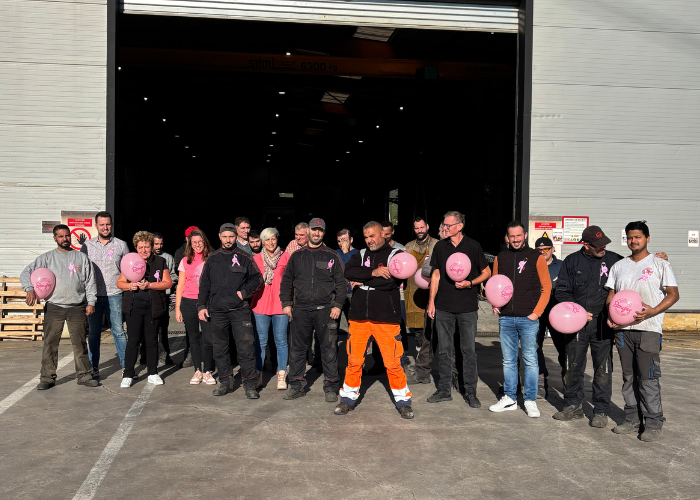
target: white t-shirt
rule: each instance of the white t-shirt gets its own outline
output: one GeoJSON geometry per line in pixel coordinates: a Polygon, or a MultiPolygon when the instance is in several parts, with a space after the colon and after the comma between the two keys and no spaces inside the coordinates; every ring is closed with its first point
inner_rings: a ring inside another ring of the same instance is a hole
{"type": "MultiPolygon", "coordinates": [[[[639,262],[635,262],[629,257],[624,258],[612,266],[606,285],[607,289],[612,289],[616,292],[623,290],[631,290],[637,292],[645,304],[655,307],[666,297],[666,287],[678,287],[677,282],[670,263],[651,254],[639,262]]],[[[630,326],[622,327],[628,330],[641,330],[662,333],[664,312],[651,318],[630,326]]]]}

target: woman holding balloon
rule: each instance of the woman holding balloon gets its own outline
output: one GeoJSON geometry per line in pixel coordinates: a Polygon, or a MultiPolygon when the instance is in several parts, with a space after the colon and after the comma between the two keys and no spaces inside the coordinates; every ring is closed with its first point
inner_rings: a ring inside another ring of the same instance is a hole
{"type": "Polygon", "coordinates": [[[133,380],[136,361],[142,339],[146,347],[148,372],[148,382],[155,385],[162,385],[163,381],[157,373],[158,352],[157,347],[157,335],[160,317],[168,312],[168,307],[165,292],[172,284],[165,259],[152,253],[154,239],[152,233],[140,231],[134,235],[133,242],[137,252],[128,254],[121,259],[121,274],[117,281],[117,287],[124,292],[123,298],[122,311],[126,318],[128,337],[125,358],[125,367],[121,387],[129,389],[133,380]]]}
{"type": "Polygon", "coordinates": [[[175,317],[178,322],[185,323],[190,342],[190,348],[194,369],[194,374],[190,381],[190,385],[197,385],[203,382],[207,385],[215,385],[216,382],[212,374],[214,370],[213,345],[210,323],[198,320],[197,301],[199,290],[199,281],[203,267],[211,251],[209,242],[203,231],[196,229],[188,234],[184,256],[178,267],[179,277],[176,295],[175,317]]]}

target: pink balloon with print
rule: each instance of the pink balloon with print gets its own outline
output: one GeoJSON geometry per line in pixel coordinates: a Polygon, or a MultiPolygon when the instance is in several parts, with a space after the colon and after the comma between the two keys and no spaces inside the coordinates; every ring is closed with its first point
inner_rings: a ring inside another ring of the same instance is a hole
{"type": "Polygon", "coordinates": [[[421,273],[421,269],[418,269],[414,275],[414,280],[417,286],[422,289],[429,289],[430,287],[430,282],[424,278],[423,277],[421,273]]]}
{"type": "Polygon", "coordinates": [[[641,312],[643,308],[642,300],[638,293],[631,290],[622,290],[614,295],[610,303],[609,310],[611,320],[618,325],[625,326],[634,322],[634,316],[637,312],[641,312]]]}
{"type": "Polygon", "coordinates": [[[30,278],[36,296],[40,301],[50,296],[54,289],[55,288],[56,280],[54,273],[50,270],[46,268],[37,268],[31,273],[30,278]]]}
{"type": "Polygon", "coordinates": [[[583,329],[587,322],[587,312],[584,308],[577,304],[572,302],[563,302],[554,306],[550,312],[549,319],[552,328],[561,333],[568,334],[573,334],[583,329]]]}
{"type": "Polygon", "coordinates": [[[195,268],[194,275],[193,277],[199,287],[202,272],[204,266],[204,262],[202,262],[195,268]]]}
{"type": "Polygon", "coordinates": [[[511,300],[513,293],[513,285],[510,279],[504,275],[499,274],[491,277],[487,282],[485,288],[486,297],[490,304],[495,307],[501,307],[507,304],[511,300]]]}
{"type": "Polygon", "coordinates": [[[453,254],[447,259],[446,268],[447,275],[456,282],[458,282],[466,280],[471,270],[471,262],[467,255],[460,252],[458,252],[453,254]]]}
{"type": "Polygon", "coordinates": [[[400,252],[396,254],[389,260],[388,265],[389,271],[391,275],[399,279],[406,279],[414,275],[418,266],[416,258],[408,252],[400,252]]]}
{"type": "Polygon", "coordinates": [[[136,253],[133,252],[126,255],[122,258],[120,268],[123,275],[131,282],[138,282],[144,277],[146,270],[146,263],[144,259],[136,253]]]}

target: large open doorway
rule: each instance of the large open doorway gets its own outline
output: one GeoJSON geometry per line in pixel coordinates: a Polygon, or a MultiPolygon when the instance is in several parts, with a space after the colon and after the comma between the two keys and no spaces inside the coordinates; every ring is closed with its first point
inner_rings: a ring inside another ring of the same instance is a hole
{"type": "Polygon", "coordinates": [[[502,240],[503,228],[513,215],[517,34],[464,31],[377,28],[156,16],[121,15],[119,20],[117,92],[116,169],[116,211],[123,236],[144,229],[163,232],[173,250],[181,240],[184,227],[198,225],[214,238],[220,224],[245,214],[257,229],[276,225],[286,241],[291,237],[293,224],[318,216],[328,221],[327,245],[335,246],[334,233],[345,226],[357,231],[369,220],[398,219],[396,239],[404,243],[412,238],[412,216],[427,214],[434,236],[443,212],[456,209],[467,214],[466,233],[481,242],[486,251],[496,252],[502,240]]]}

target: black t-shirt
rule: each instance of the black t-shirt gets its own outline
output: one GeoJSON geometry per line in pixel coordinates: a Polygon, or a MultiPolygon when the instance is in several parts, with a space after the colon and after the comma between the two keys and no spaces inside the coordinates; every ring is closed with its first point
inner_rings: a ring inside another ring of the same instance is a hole
{"type": "Polygon", "coordinates": [[[475,280],[488,265],[480,244],[473,239],[463,236],[461,242],[455,247],[449,238],[439,241],[435,246],[431,256],[430,263],[433,269],[438,269],[440,273],[440,279],[435,304],[436,309],[452,313],[458,313],[473,312],[478,310],[478,287],[458,289],[455,286],[455,281],[448,276],[446,270],[446,262],[453,253],[465,253],[469,258],[472,266],[467,280],[475,280]]]}

